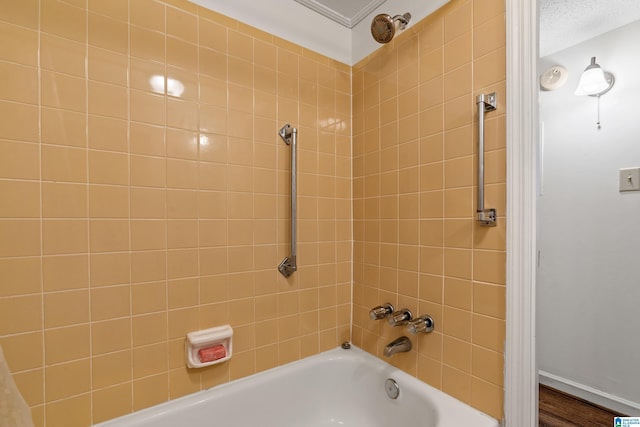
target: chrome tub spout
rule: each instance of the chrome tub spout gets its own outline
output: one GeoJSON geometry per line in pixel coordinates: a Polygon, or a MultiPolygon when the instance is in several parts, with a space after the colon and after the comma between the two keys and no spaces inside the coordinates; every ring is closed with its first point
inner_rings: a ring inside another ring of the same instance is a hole
{"type": "Polygon", "coordinates": [[[412,344],[409,338],[405,336],[401,336],[393,341],[386,345],[384,351],[384,356],[389,357],[397,353],[404,352],[409,352],[412,348],[412,344]]]}

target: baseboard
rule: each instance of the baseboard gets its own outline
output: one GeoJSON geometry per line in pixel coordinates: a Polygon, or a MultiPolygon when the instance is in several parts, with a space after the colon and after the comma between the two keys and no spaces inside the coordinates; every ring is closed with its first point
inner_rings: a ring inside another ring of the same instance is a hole
{"type": "Polygon", "coordinates": [[[583,399],[593,403],[629,416],[640,416],[640,403],[627,400],[619,397],[567,379],[541,370],[538,372],[539,382],[542,384],[583,399]]]}

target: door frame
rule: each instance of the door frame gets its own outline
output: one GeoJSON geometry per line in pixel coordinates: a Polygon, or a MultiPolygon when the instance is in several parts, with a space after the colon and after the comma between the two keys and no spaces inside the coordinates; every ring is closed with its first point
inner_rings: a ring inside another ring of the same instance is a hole
{"type": "Polygon", "coordinates": [[[538,9],[537,0],[506,0],[506,14],[507,146],[507,211],[506,300],[505,385],[505,425],[509,427],[538,427],[538,388],[535,338],[536,226],[536,204],[538,117],[537,59],[538,55],[538,9]]]}

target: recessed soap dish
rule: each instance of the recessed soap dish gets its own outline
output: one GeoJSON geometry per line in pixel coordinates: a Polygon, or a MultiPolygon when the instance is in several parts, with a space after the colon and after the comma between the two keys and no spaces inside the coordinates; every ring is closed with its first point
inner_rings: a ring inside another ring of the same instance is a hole
{"type": "Polygon", "coordinates": [[[230,325],[216,327],[188,333],[185,341],[186,363],[189,368],[200,368],[220,363],[230,359],[232,355],[232,342],[233,330],[230,325]]]}

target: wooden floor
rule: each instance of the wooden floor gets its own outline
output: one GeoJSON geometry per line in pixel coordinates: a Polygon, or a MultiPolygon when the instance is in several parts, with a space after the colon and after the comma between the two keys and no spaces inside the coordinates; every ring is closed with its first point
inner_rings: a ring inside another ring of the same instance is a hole
{"type": "Polygon", "coordinates": [[[539,427],[612,427],[614,416],[624,416],[581,399],[564,393],[543,385],[539,385],[539,427]]]}

